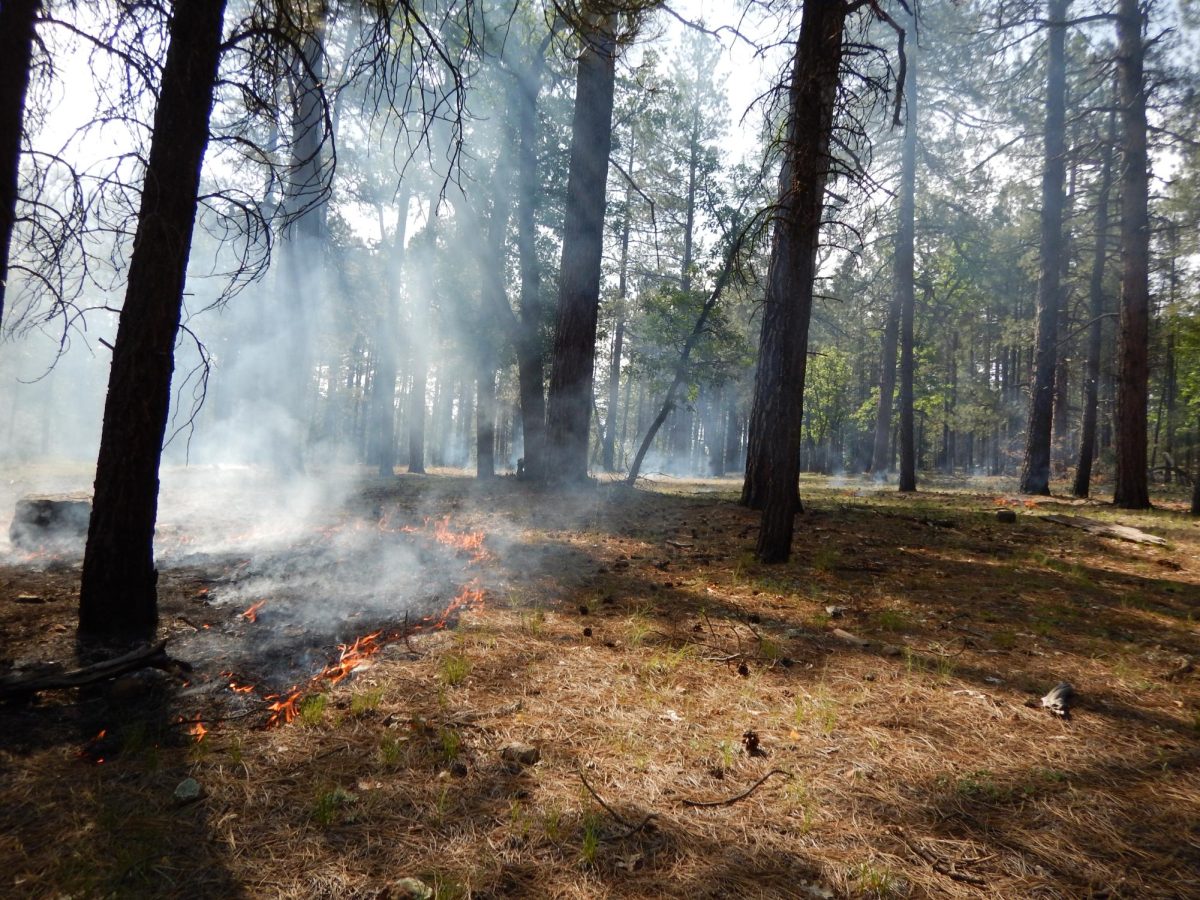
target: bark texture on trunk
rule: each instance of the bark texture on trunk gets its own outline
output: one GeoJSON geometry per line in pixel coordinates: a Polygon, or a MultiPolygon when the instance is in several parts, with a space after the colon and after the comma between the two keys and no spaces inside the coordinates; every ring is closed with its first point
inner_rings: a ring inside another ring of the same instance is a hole
{"type": "Polygon", "coordinates": [[[41,6],[40,0],[4,0],[0,5],[0,324],[3,320],[12,236],[15,225],[19,183],[19,168],[25,104],[30,74],[36,22],[41,6]]]}
{"type": "Polygon", "coordinates": [[[1109,205],[1111,192],[1113,148],[1116,139],[1114,115],[1110,113],[1109,139],[1103,143],[1101,150],[1101,175],[1094,222],[1095,240],[1089,284],[1089,312],[1090,318],[1085,369],[1085,392],[1078,461],[1073,486],[1073,495],[1084,499],[1089,496],[1091,474],[1095,456],[1098,408],[1098,397],[1103,336],[1102,326],[1105,309],[1104,284],[1109,224],[1109,205]]]}
{"type": "Polygon", "coordinates": [[[1120,0],[1118,7],[1118,55],[1119,103],[1122,125],[1121,211],[1121,297],[1117,355],[1118,359],[1116,410],[1114,505],[1127,509],[1141,509],[1150,507],[1147,473],[1147,420],[1149,320],[1149,244],[1147,128],[1145,86],[1143,71],[1144,47],[1142,33],[1144,20],[1137,0],[1120,0]]]}
{"type": "Polygon", "coordinates": [[[581,483],[587,479],[590,425],[607,179],[612,133],[611,125],[615,79],[615,16],[605,16],[583,37],[584,47],[578,62],[576,90],[557,313],[548,403],[549,476],[562,483],[581,483]]]}
{"type": "Polygon", "coordinates": [[[1023,493],[1045,495],[1050,494],[1051,442],[1055,372],[1058,356],[1058,322],[1061,294],[1066,157],[1065,146],[1066,64],[1065,48],[1067,0],[1049,0],[1048,51],[1041,223],[1040,277],[1037,307],[1036,357],[1020,489],[1023,493]]]}
{"type": "Polygon", "coordinates": [[[914,416],[914,329],[915,307],[914,265],[915,255],[915,198],[917,136],[919,109],[918,98],[917,61],[915,53],[908,58],[904,90],[907,110],[902,165],[902,184],[895,256],[895,289],[898,295],[900,359],[899,421],[899,468],[898,491],[912,492],[917,490],[916,471],[917,467],[914,416]]]}
{"type": "Polygon", "coordinates": [[[98,458],[93,505],[82,573],[79,628],[82,636],[147,638],[154,633],[157,620],[156,573],[153,552],[162,444],[168,415],[175,349],[200,180],[219,61],[225,1],[198,3],[179,1],[174,8],[126,289],[114,347],[98,458]]]}
{"type": "Polygon", "coordinates": [[[750,430],[750,443],[742,503],[763,512],[756,553],[763,562],[785,562],[790,554],[795,515],[801,509],[798,488],[801,419],[809,326],[824,191],[829,169],[829,150],[847,10],[845,3],[805,0],[789,90],[788,120],[770,262],[768,271],[750,430]]]}

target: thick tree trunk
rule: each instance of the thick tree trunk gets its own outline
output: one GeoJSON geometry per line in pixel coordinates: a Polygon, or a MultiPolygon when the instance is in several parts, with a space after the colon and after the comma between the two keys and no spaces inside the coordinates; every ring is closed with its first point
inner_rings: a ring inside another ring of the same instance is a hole
{"type": "Polygon", "coordinates": [[[801,419],[809,328],[824,191],[829,171],[829,149],[847,9],[845,3],[805,0],[790,85],[786,137],[772,247],[766,286],[758,367],[750,429],[750,449],[741,502],[763,512],[756,553],[763,562],[783,562],[789,557],[796,513],[801,510],[798,488],[801,419]]]}
{"type": "Polygon", "coordinates": [[[1112,182],[1112,162],[1115,139],[1115,116],[1110,113],[1109,139],[1103,143],[1101,150],[1101,171],[1094,225],[1095,239],[1089,285],[1089,317],[1087,353],[1085,367],[1085,390],[1078,462],[1072,491],[1076,497],[1085,498],[1089,496],[1092,467],[1095,459],[1100,368],[1103,336],[1102,326],[1105,309],[1104,276],[1107,254],[1109,222],[1109,206],[1112,182]]]}
{"type": "Polygon", "coordinates": [[[578,62],[576,93],[560,275],[559,295],[548,403],[548,434],[550,467],[547,474],[564,483],[581,483],[587,479],[589,440],[607,178],[612,132],[611,125],[615,79],[616,43],[614,37],[616,15],[603,17],[583,38],[584,47],[578,62]]]}
{"type": "Polygon", "coordinates": [[[1114,504],[1121,508],[1138,509],[1150,507],[1147,477],[1147,421],[1149,317],[1149,241],[1147,128],[1145,86],[1143,74],[1143,18],[1137,0],[1118,0],[1118,54],[1119,103],[1122,125],[1121,229],[1121,257],[1122,265],[1120,318],[1118,341],[1118,388],[1116,402],[1116,460],[1114,504]]]}
{"type": "Polygon", "coordinates": [[[1041,223],[1041,259],[1035,349],[1036,357],[1020,489],[1023,493],[1045,495],[1050,494],[1051,436],[1057,345],[1058,318],[1060,305],[1063,244],[1063,215],[1065,203],[1065,125],[1066,79],[1065,43],[1068,0],[1048,0],[1048,51],[1041,223]]]}
{"type": "Polygon", "coordinates": [[[82,573],[79,628],[81,636],[148,638],[157,624],[156,572],[153,551],[162,445],[168,415],[175,343],[179,326],[186,273],[221,46],[225,0],[203,3],[179,1],[174,8],[125,295],[114,346],[97,467],[94,498],[82,573]]]}
{"type": "Polygon", "coordinates": [[[915,203],[917,132],[919,125],[917,59],[914,51],[908,58],[904,89],[907,114],[902,159],[902,179],[895,256],[894,288],[899,298],[900,387],[899,392],[899,468],[898,491],[911,493],[917,489],[916,469],[917,465],[914,426],[914,329],[915,307],[914,267],[915,253],[915,203]]]}
{"type": "Polygon", "coordinates": [[[12,236],[15,225],[19,183],[19,167],[26,95],[29,81],[36,21],[41,5],[40,0],[4,0],[0,5],[0,324],[3,320],[12,236]]]}
{"type": "MultiPolygon", "coordinates": [[[[428,363],[423,347],[415,347],[413,358],[414,365],[412,390],[410,395],[407,415],[408,425],[408,460],[407,471],[412,474],[425,474],[425,452],[426,396],[428,388],[428,363]]],[[[448,401],[448,396],[439,377],[439,398],[448,401]]],[[[439,436],[439,448],[443,447],[446,439],[444,429],[439,436]]],[[[433,460],[435,465],[441,465],[441,458],[433,460]]],[[[437,412],[442,408],[437,405],[437,412]]]]}

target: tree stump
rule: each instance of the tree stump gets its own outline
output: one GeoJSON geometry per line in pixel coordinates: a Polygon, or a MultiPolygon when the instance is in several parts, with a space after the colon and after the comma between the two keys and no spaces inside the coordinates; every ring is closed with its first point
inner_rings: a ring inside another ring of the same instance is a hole
{"type": "Polygon", "coordinates": [[[91,510],[91,500],[77,495],[26,495],[17,501],[9,531],[9,538],[14,547],[30,551],[81,551],[87,534],[91,510]]]}

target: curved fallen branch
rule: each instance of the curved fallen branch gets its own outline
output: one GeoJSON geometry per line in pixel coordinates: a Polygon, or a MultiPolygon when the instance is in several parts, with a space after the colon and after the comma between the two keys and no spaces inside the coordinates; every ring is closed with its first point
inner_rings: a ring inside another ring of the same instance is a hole
{"type": "Polygon", "coordinates": [[[732,797],[722,800],[704,801],[681,798],[680,802],[690,807],[719,807],[731,805],[748,797],[772,776],[777,774],[792,778],[792,773],[778,769],[772,769],[764,775],[756,782],[744,791],[732,797]]]}
{"type": "Polygon", "coordinates": [[[626,831],[611,840],[622,840],[645,828],[655,817],[655,813],[649,813],[640,823],[632,823],[621,816],[604,801],[587,780],[582,769],[577,769],[578,774],[583,785],[588,792],[607,813],[616,821],[627,829],[626,831]]]}

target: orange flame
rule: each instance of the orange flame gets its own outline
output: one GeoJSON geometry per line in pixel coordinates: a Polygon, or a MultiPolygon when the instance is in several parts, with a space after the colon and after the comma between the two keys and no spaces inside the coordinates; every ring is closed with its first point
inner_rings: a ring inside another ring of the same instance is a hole
{"type": "MultiPolygon", "coordinates": [[[[196,739],[197,744],[204,740],[204,736],[209,733],[209,729],[204,727],[204,722],[200,720],[198,715],[197,718],[192,720],[185,730],[189,734],[196,739]]],[[[188,720],[184,716],[180,716],[179,721],[183,722],[188,720]]]]}
{"type": "Polygon", "coordinates": [[[472,554],[472,561],[480,561],[488,558],[489,554],[483,547],[483,542],[485,535],[483,531],[463,532],[454,532],[450,530],[450,517],[446,517],[433,523],[434,537],[438,542],[472,554]]]}
{"type": "Polygon", "coordinates": [[[249,622],[253,623],[257,621],[257,615],[259,610],[265,605],[266,601],[264,600],[260,600],[252,605],[240,615],[249,622]]]}
{"type": "Polygon", "coordinates": [[[370,634],[360,637],[350,645],[339,645],[339,660],[327,666],[316,678],[324,678],[335,684],[346,678],[349,674],[365,662],[367,658],[379,652],[383,648],[377,642],[383,631],[377,631],[370,634]]]}
{"type": "Polygon", "coordinates": [[[275,700],[266,707],[273,712],[268,721],[268,727],[292,722],[298,716],[298,702],[301,696],[301,690],[293,686],[287,698],[281,698],[278,694],[269,695],[264,699],[275,700]]]}

